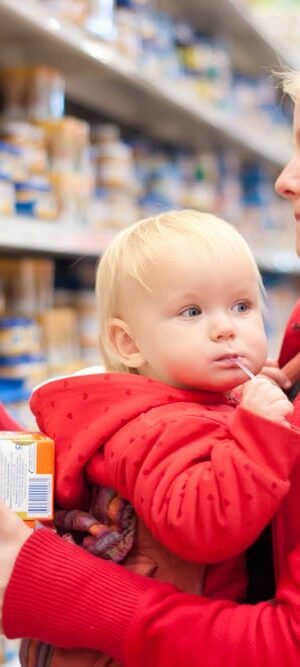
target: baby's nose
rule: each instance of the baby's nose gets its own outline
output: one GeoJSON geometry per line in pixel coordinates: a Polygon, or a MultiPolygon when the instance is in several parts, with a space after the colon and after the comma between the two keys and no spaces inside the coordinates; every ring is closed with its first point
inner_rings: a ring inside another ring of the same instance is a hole
{"type": "Polygon", "coordinates": [[[212,322],[211,331],[211,335],[212,339],[217,341],[221,340],[225,340],[233,338],[235,334],[234,332],[234,328],[231,322],[230,318],[224,315],[217,318],[212,322]]]}

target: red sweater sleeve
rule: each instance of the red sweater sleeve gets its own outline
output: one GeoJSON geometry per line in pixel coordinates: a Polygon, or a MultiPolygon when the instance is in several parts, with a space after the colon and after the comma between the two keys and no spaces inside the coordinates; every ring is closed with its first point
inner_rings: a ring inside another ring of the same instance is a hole
{"type": "Polygon", "coordinates": [[[287,363],[291,359],[300,351],[300,329],[299,325],[300,319],[300,300],[298,300],[295,305],[295,306],[287,323],[285,329],[278,362],[279,362],[279,367],[281,367],[287,363]]]}
{"type": "Polygon", "coordinates": [[[25,430],[21,428],[21,427],[9,414],[1,403],[0,404],[0,430],[4,431],[20,431],[25,430]]]}
{"type": "Polygon", "coordinates": [[[111,477],[111,485],[132,502],[138,514],[158,540],[171,551],[186,560],[201,563],[211,563],[228,559],[242,552],[252,543],[272,517],[289,488],[288,476],[296,459],[300,453],[300,430],[295,427],[288,428],[257,416],[241,408],[237,409],[229,426],[206,415],[202,418],[187,410],[172,418],[168,416],[169,407],[145,414],[136,422],[135,437],[128,438],[126,427],[106,446],[105,454],[111,477]]]}
{"type": "Polygon", "coordinates": [[[296,667],[300,661],[300,545],[291,556],[285,576],[280,580],[275,600],[254,606],[240,605],[226,601],[214,601],[178,592],[172,586],[130,573],[124,568],[91,556],[78,547],[71,545],[47,529],[41,529],[32,535],[21,550],[5,595],[3,610],[4,632],[10,637],[33,637],[68,648],[85,647],[102,651],[121,661],[124,667],[204,667],[254,667],[296,667]]]}

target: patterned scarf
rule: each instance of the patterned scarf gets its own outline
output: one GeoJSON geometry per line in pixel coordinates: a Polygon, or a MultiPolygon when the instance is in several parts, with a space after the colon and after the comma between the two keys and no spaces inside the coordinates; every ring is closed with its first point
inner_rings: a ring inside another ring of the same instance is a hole
{"type": "MultiPolygon", "coordinates": [[[[135,512],[131,504],[123,499],[114,490],[104,487],[95,486],[92,490],[92,499],[89,513],[74,509],[70,511],[58,510],[55,514],[55,526],[58,533],[65,539],[75,544],[81,545],[87,551],[99,557],[121,563],[131,551],[134,541],[137,522],[135,512]]],[[[62,649],[32,639],[22,641],[20,653],[21,667],[117,667],[118,663],[104,655],[89,649],[76,649],[72,650],[62,649]]],[[[139,563],[138,557],[131,569],[144,575],[151,574],[151,566],[144,562],[139,563]]]]}

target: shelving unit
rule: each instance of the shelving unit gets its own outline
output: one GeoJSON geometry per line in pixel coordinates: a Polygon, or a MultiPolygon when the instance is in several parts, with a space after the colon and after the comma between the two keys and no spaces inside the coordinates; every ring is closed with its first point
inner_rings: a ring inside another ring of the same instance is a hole
{"type": "Polygon", "coordinates": [[[50,256],[70,258],[79,256],[93,259],[97,259],[104,251],[113,237],[115,233],[106,231],[100,232],[93,232],[92,230],[70,224],[61,222],[57,222],[49,223],[44,221],[32,220],[19,216],[14,218],[1,217],[0,222],[0,250],[2,253],[15,254],[24,254],[50,256]]]}
{"type": "MultiPolygon", "coordinates": [[[[274,176],[289,158],[290,150],[282,141],[276,141],[271,132],[261,132],[250,129],[247,123],[195,98],[186,98],[182,91],[169,81],[154,81],[152,77],[144,73],[132,62],[117,51],[112,45],[95,40],[79,29],[53,18],[38,0],[0,0],[0,37],[2,46],[0,64],[17,64],[21,62],[41,62],[59,68],[65,77],[67,96],[88,109],[104,113],[158,139],[180,146],[205,149],[233,146],[243,155],[263,159],[274,171],[274,176]]],[[[284,63],[300,68],[300,57],[280,51],[247,10],[236,0],[176,0],[158,0],[157,6],[193,22],[194,26],[211,26],[228,34],[239,47],[235,51],[235,56],[246,70],[258,72],[260,63],[264,62],[264,69],[284,63]],[[247,48],[242,47],[247,41],[247,48]]],[[[0,222],[0,252],[38,253],[56,256],[99,256],[109,241],[110,233],[93,233],[85,228],[75,229],[54,223],[2,218],[0,222]]],[[[266,258],[257,254],[261,266],[273,266],[276,271],[282,265],[284,271],[300,271],[292,253],[271,260],[271,251],[266,258]]]]}
{"type": "MultiPolygon", "coordinates": [[[[283,165],[288,156],[288,148],[265,133],[250,129],[245,122],[201,101],[196,97],[192,99],[170,81],[154,81],[151,76],[141,72],[139,68],[110,45],[92,39],[75,27],[59,21],[51,16],[37,0],[27,0],[23,4],[16,0],[0,0],[0,35],[2,46],[1,60],[11,64],[23,58],[30,62],[43,62],[59,68],[65,77],[67,94],[77,103],[109,115],[159,139],[195,149],[207,146],[236,146],[244,154],[255,156],[267,161],[277,169],[283,165]]],[[[266,42],[266,52],[270,48],[266,42]]]]}
{"type": "Polygon", "coordinates": [[[288,44],[279,46],[270,36],[267,30],[258,21],[246,5],[242,5],[239,0],[202,0],[198,2],[194,0],[187,0],[183,3],[179,0],[159,0],[158,4],[164,10],[178,17],[187,18],[195,26],[203,30],[210,29],[213,25],[215,33],[222,32],[231,37],[233,49],[232,53],[234,64],[245,71],[252,74],[263,73],[277,66],[287,65],[296,69],[300,69],[300,58],[299,53],[290,51],[288,44]]]}
{"type": "Polygon", "coordinates": [[[273,273],[279,273],[296,276],[300,276],[299,258],[293,249],[288,249],[276,250],[272,249],[266,250],[262,250],[256,247],[252,247],[257,263],[262,271],[273,273]]]}
{"type": "MultiPolygon", "coordinates": [[[[56,223],[48,223],[44,221],[32,220],[19,216],[15,218],[2,217],[0,227],[0,253],[12,255],[25,254],[71,259],[78,257],[93,259],[98,259],[105,250],[117,232],[111,231],[96,232],[70,224],[56,223]]],[[[258,243],[254,243],[250,241],[258,264],[263,271],[278,272],[287,274],[300,275],[299,259],[294,250],[276,249],[262,250],[258,243]]]]}

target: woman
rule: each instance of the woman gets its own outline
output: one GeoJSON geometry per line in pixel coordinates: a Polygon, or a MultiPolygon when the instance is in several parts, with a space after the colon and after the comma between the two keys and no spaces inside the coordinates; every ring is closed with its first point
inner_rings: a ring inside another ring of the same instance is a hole
{"type": "MultiPolygon", "coordinates": [[[[118,566],[95,558],[77,547],[67,543],[48,530],[42,529],[33,533],[20,520],[1,504],[0,509],[0,597],[4,630],[9,637],[21,636],[34,637],[64,647],[88,647],[103,651],[121,662],[126,667],[183,667],[187,665],[200,667],[265,667],[268,663],[274,667],[296,667],[300,662],[300,536],[294,551],[290,556],[283,576],[279,581],[275,599],[252,606],[188,595],[178,592],[172,586],[133,574],[118,566]]],[[[289,75],[284,85],[288,93],[296,99],[294,129],[297,146],[295,154],[276,182],[277,192],[292,201],[297,225],[297,251],[300,256],[300,100],[300,75],[289,75]]],[[[291,327],[288,331],[281,357],[286,361],[300,349],[297,329],[291,327]]],[[[298,304],[290,322],[297,320],[300,309],[298,304]]],[[[275,369],[277,379],[282,383],[287,379],[275,369]]],[[[279,536],[284,539],[283,528],[279,536]]]]}

